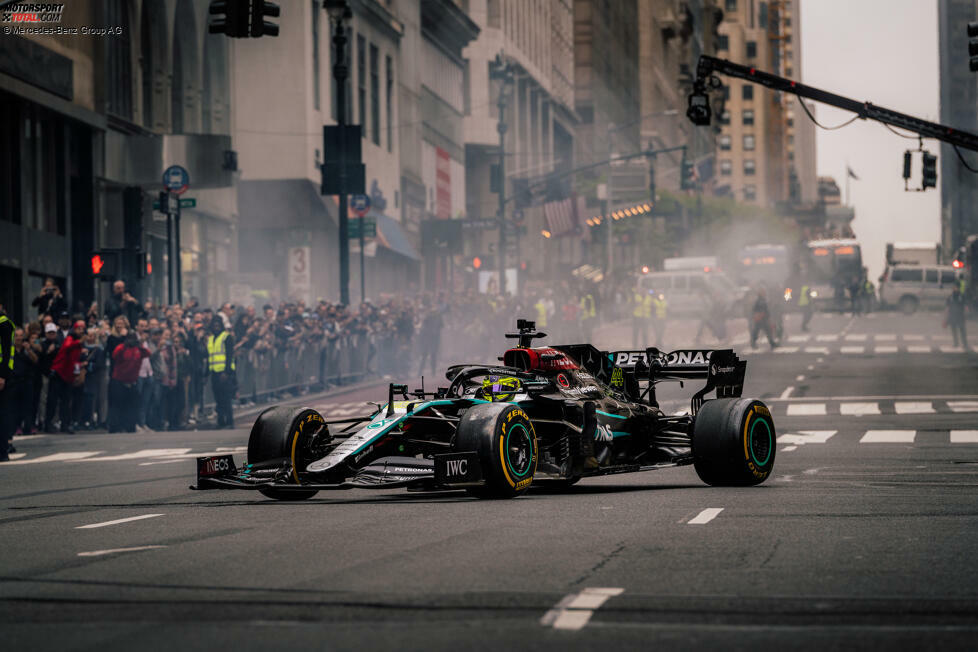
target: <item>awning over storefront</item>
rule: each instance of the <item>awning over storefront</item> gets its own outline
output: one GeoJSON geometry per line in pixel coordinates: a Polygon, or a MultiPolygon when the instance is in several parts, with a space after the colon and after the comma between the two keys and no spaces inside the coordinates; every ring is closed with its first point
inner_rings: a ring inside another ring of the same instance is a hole
{"type": "Polygon", "coordinates": [[[399,222],[390,217],[383,215],[376,216],[378,229],[378,242],[383,246],[395,253],[416,261],[420,261],[421,257],[411,242],[407,234],[403,229],[399,222]]]}
{"type": "Polygon", "coordinates": [[[319,186],[308,179],[244,180],[238,183],[238,210],[240,227],[257,229],[278,228],[284,229],[295,228],[336,228],[336,211],[334,198],[321,196],[319,192],[319,186]]]}

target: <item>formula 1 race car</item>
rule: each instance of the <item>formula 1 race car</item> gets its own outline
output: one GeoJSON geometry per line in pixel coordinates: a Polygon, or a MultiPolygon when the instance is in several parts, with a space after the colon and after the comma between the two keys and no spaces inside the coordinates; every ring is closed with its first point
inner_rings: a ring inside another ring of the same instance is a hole
{"type": "Polygon", "coordinates": [[[312,408],[269,407],[257,419],[250,433],[247,463],[237,468],[231,455],[197,458],[197,489],[252,489],[277,500],[301,500],[330,489],[405,487],[409,490],[430,491],[461,488],[478,497],[508,498],[522,494],[535,482],[567,487],[584,477],[640,471],[692,464],[702,481],[712,486],[748,486],[763,483],[773,471],[777,438],[770,410],[760,400],[740,398],[747,364],[730,350],[626,351],[603,352],[588,344],[531,347],[532,340],[546,336],[530,321],[518,320],[518,332],[505,335],[519,341],[500,358],[502,365],[453,365],[446,372],[449,385],[430,392],[390,383],[387,402],[365,416],[328,421],[312,408]],[[689,413],[669,417],[658,408],[655,388],[659,382],[704,379],[706,384],[692,396],[689,413]]]}

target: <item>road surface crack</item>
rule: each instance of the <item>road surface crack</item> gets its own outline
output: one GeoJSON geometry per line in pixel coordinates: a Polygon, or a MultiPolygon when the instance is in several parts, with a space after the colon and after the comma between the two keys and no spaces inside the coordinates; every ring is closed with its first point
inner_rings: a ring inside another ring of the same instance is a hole
{"type": "Polygon", "coordinates": [[[574,581],[571,585],[576,586],[581,584],[592,576],[620,554],[626,547],[624,542],[619,542],[617,546],[614,549],[602,556],[602,558],[584,574],[574,581]]]}

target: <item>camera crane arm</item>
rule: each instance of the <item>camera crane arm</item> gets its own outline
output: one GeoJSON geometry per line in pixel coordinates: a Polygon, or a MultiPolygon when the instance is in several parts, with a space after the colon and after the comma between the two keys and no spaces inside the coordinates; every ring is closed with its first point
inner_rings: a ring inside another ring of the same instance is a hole
{"type": "Polygon", "coordinates": [[[708,125],[710,120],[709,103],[694,102],[694,98],[705,99],[709,80],[716,73],[757,83],[773,90],[789,93],[856,113],[859,118],[872,120],[916,133],[922,137],[936,139],[958,147],[978,152],[978,135],[875,105],[869,102],[862,102],[813,87],[751,67],[707,55],[700,55],[697,67],[697,75],[687,115],[696,125],[708,125]]]}

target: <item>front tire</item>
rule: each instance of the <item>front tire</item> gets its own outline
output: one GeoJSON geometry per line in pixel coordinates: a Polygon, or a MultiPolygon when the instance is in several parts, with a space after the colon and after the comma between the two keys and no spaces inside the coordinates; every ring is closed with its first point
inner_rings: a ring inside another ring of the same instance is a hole
{"type": "Polygon", "coordinates": [[[776,451],[776,432],[769,409],[758,399],[718,399],[705,402],[696,415],[692,440],[692,449],[696,472],[705,483],[712,486],[753,486],[764,482],[772,473],[776,451]]]}
{"type": "Polygon", "coordinates": [[[511,498],[525,493],[532,483],[538,460],[538,444],[534,428],[527,414],[518,406],[507,403],[491,403],[473,406],[460,419],[456,435],[455,451],[474,451],[478,453],[487,485],[469,491],[478,497],[511,498]]]}
{"type": "MultiPolygon", "coordinates": [[[[311,461],[308,448],[309,438],[321,427],[325,428],[324,419],[317,411],[309,408],[296,408],[275,406],[265,410],[260,414],[252,428],[248,445],[248,460],[251,464],[279,460],[288,460],[291,465],[290,479],[296,484],[300,484],[299,472],[311,461]]],[[[284,490],[268,487],[259,488],[260,493],[269,498],[284,501],[298,501],[308,499],[316,494],[318,490],[284,490]]]]}

